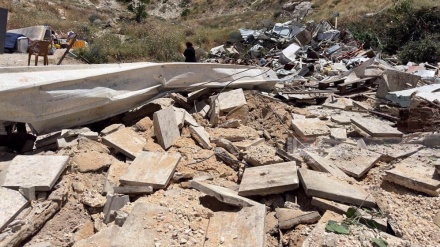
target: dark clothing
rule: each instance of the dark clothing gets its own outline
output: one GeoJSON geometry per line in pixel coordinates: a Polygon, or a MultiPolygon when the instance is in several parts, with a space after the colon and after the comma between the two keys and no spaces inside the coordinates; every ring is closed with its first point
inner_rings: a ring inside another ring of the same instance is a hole
{"type": "Polygon", "coordinates": [[[193,47],[189,47],[184,51],[185,61],[186,62],[196,62],[195,49],[193,47]]]}

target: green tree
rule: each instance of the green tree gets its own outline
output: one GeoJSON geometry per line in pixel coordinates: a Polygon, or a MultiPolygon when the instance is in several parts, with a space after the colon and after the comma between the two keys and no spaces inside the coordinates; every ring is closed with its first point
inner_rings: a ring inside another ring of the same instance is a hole
{"type": "Polygon", "coordinates": [[[141,22],[148,16],[146,9],[147,6],[150,2],[150,0],[132,0],[130,4],[128,6],[128,10],[135,14],[135,20],[140,23],[141,22]]]}

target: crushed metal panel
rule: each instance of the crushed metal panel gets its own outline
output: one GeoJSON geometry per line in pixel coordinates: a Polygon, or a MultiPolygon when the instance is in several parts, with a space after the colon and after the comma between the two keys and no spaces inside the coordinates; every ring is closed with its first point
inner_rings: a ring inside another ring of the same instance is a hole
{"type": "Polygon", "coordinates": [[[386,95],[386,98],[391,101],[398,104],[402,107],[407,107],[409,106],[411,102],[411,98],[415,96],[425,99],[431,102],[434,102],[435,100],[440,101],[440,84],[430,84],[432,85],[428,85],[415,88],[401,91],[391,92],[386,95]]]}

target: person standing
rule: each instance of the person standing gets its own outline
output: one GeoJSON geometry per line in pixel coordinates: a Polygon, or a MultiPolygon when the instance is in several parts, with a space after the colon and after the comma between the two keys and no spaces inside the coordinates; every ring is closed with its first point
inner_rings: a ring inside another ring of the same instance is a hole
{"type": "Polygon", "coordinates": [[[185,62],[197,62],[196,59],[195,53],[195,49],[193,48],[193,44],[190,42],[186,42],[186,47],[187,47],[184,52],[185,60],[185,62]]]}

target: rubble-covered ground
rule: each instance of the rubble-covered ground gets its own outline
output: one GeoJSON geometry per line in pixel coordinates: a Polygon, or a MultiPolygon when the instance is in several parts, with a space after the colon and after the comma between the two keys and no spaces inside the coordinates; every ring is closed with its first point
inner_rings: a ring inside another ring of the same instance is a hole
{"type": "MultiPolygon", "coordinates": [[[[307,25],[290,22],[279,25],[277,30],[300,30],[293,37],[242,29],[243,39],[255,46],[252,54],[243,54],[230,45],[214,48],[210,62],[238,63],[269,67],[278,73],[280,80],[271,90],[247,89],[201,89],[197,92],[182,91],[164,96],[136,109],[97,123],[38,136],[30,148],[29,142],[8,144],[0,149],[0,232],[0,246],[280,246],[440,246],[440,113],[438,67],[428,63],[396,65],[384,60],[373,51],[365,51],[351,38],[325,22],[307,25]]],[[[19,135],[24,129],[18,123],[16,128],[2,130],[2,136],[19,135]]],[[[23,131],[32,134],[29,127],[23,131]]]]}

